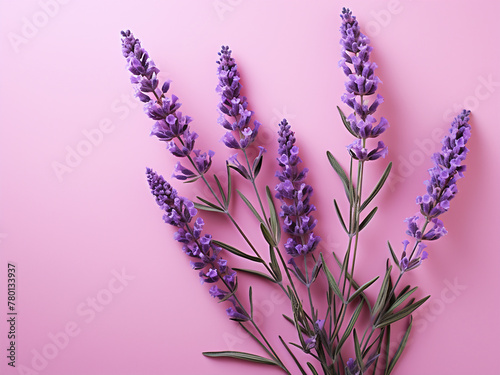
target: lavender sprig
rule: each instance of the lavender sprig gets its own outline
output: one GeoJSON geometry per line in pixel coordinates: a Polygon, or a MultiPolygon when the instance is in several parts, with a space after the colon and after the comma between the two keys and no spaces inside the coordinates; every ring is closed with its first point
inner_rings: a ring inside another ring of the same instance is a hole
{"type": "Polygon", "coordinates": [[[427,252],[422,250],[426,247],[421,241],[431,241],[436,240],[447,234],[444,224],[438,217],[449,210],[451,200],[458,193],[457,180],[463,177],[466,166],[462,164],[468,152],[466,145],[471,135],[471,127],[469,123],[470,111],[464,110],[453,120],[448,134],[443,138],[441,151],[432,155],[433,167],[429,171],[430,179],[425,181],[427,193],[415,199],[420,208],[420,212],[425,222],[420,226],[421,216],[417,214],[404,220],[408,223],[407,234],[415,239],[416,243],[409,257],[405,254],[408,241],[403,242],[404,248],[400,263],[401,272],[409,271],[419,266],[428,256],[427,252]],[[428,224],[432,224],[431,228],[427,230],[428,224]]]}
{"type": "MultiPolygon", "coordinates": [[[[191,223],[198,212],[193,203],[185,197],[179,196],[176,190],[160,175],[148,167],[147,172],[147,179],[152,193],[155,197],[158,205],[165,213],[163,218],[166,223],[179,228],[174,236],[175,240],[183,244],[182,251],[196,260],[191,262],[192,269],[199,270],[200,282],[215,283],[222,280],[228,291],[221,289],[214,285],[210,290],[210,295],[215,298],[223,299],[227,295],[236,291],[236,272],[227,266],[227,261],[218,255],[222,249],[212,242],[212,236],[208,234],[202,235],[204,220],[199,216],[192,225],[191,223]]],[[[227,300],[233,303],[234,307],[230,307],[226,311],[231,320],[246,321],[250,318],[243,309],[239,306],[234,298],[230,296],[227,300]]]]}
{"type": "Polygon", "coordinates": [[[213,151],[203,152],[194,149],[195,141],[198,137],[197,133],[191,131],[189,125],[192,121],[191,117],[183,115],[179,110],[181,104],[176,96],[166,97],[171,81],[165,81],[160,88],[158,77],[159,70],[147,52],[141,45],[140,41],[128,30],[122,32],[122,51],[127,61],[129,71],[132,73],[131,82],[135,85],[136,97],[145,103],[144,108],[147,115],[155,121],[151,133],[161,141],[166,142],[167,149],[175,156],[179,158],[188,158],[194,170],[184,166],[179,162],[177,163],[172,177],[182,180],[195,180],[208,171],[212,163],[213,151]]]}
{"type": "Polygon", "coordinates": [[[228,46],[222,46],[221,50],[218,54],[220,57],[217,62],[218,66],[217,71],[219,82],[215,90],[220,94],[221,100],[218,106],[220,116],[217,122],[228,130],[222,139],[223,142],[227,147],[235,149],[246,149],[255,139],[261,124],[255,120],[253,123],[253,130],[251,124],[251,119],[253,112],[248,109],[248,103],[246,97],[240,95],[241,88],[240,77],[235,59],[231,57],[231,51],[228,46]]]}
{"type": "Polygon", "coordinates": [[[370,101],[366,97],[375,94],[381,80],[375,75],[376,63],[370,61],[370,54],[372,50],[369,39],[361,32],[358,22],[349,9],[344,7],[341,15],[342,23],[340,28],[341,34],[342,58],[339,62],[340,67],[349,79],[345,84],[346,92],[340,99],[355,111],[346,118],[345,124],[353,135],[360,139],[347,147],[352,157],[361,161],[374,160],[387,154],[387,148],[381,140],[374,150],[368,151],[365,144],[367,138],[376,138],[384,132],[389,125],[383,116],[378,123],[372,115],[383,101],[383,97],[378,93],[376,98],[370,101]]]}
{"type": "Polygon", "coordinates": [[[317,209],[309,202],[314,189],[304,181],[309,169],[305,168],[301,170],[298,165],[302,162],[299,156],[299,148],[295,144],[296,139],[291,127],[285,118],[279,125],[278,152],[279,156],[278,161],[281,171],[276,172],[276,175],[281,182],[275,186],[276,194],[276,198],[280,199],[282,203],[280,215],[283,219],[283,230],[290,236],[285,244],[285,248],[288,254],[294,257],[301,255],[305,255],[315,250],[320,240],[319,236],[314,235],[313,230],[317,222],[310,214],[317,209]]]}
{"type": "Polygon", "coordinates": [[[240,95],[241,88],[240,77],[235,59],[231,55],[231,51],[228,46],[222,46],[219,55],[217,74],[219,81],[215,91],[220,94],[220,101],[218,107],[220,115],[218,123],[228,130],[222,138],[223,143],[229,148],[234,149],[241,150],[244,156],[246,165],[241,164],[237,159],[238,154],[231,156],[228,160],[229,167],[235,170],[246,179],[252,183],[266,225],[269,232],[272,233],[268,219],[259,193],[255,181],[261,167],[263,159],[263,155],[266,151],[264,147],[259,146],[259,153],[255,158],[251,167],[248,155],[246,150],[253,142],[256,138],[261,124],[257,121],[253,121],[253,127],[250,125],[253,112],[248,109],[248,103],[246,97],[240,95]]]}

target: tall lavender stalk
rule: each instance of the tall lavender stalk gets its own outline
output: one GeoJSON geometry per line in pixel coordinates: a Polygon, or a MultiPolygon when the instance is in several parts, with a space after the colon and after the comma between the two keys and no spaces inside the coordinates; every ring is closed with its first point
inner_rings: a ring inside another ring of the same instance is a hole
{"type": "MultiPolygon", "coordinates": [[[[370,140],[379,137],[389,126],[388,121],[382,116],[378,122],[374,115],[384,98],[379,94],[375,95],[381,81],[375,74],[377,65],[369,60],[372,50],[369,39],[361,32],[358,22],[349,9],[343,8],[341,16],[342,23],[340,29],[341,37],[340,41],[342,57],[338,64],[348,79],[345,84],[346,91],[340,99],[353,111],[346,116],[342,110],[338,108],[344,127],[357,139],[346,147],[351,158],[348,173],[346,173],[334,156],[329,152],[327,154],[329,161],[343,183],[349,205],[348,220],[345,220],[336,199],[334,205],[341,224],[349,237],[343,261],[338,260],[341,270],[337,280],[328,269],[327,264],[323,265],[333,296],[329,300],[329,307],[325,320],[329,321],[328,338],[325,345],[332,365],[330,373],[362,374],[378,360],[379,352],[375,347],[366,345],[374,331],[367,332],[361,337],[357,336],[354,326],[348,326],[350,330],[342,332],[346,319],[353,325],[359,315],[367,298],[354,280],[354,276],[360,233],[377,213],[377,206],[362,217],[363,212],[378,193],[388,177],[392,163],[388,165],[379,182],[367,198],[363,197],[363,181],[366,162],[384,158],[387,154],[387,148],[383,141],[378,141],[375,146],[370,146],[370,140]],[[356,358],[343,359],[343,346],[348,335],[354,338],[356,358]],[[353,317],[347,317],[349,303],[356,304],[353,317]]],[[[363,287],[366,288],[378,279],[374,278],[363,287]]],[[[369,307],[370,314],[375,314],[374,307],[369,307]]]]}
{"type": "MultiPolygon", "coordinates": [[[[364,165],[365,161],[371,161],[387,155],[387,148],[382,141],[378,141],[377,146],[371,150],[367,150],[367,139],[376,138],[382,134],[389,126],[387,120],[382,116],[378,122],[373,115],[383,100],[381,95],[377,94],[376,98],[372,98],[376,91],[381,80],[375,74],[376,64],[370,61],[371,48],[369,39],[361,32],[358,22],[349,9],[343,8],[341,16],[342,23],[340,28],[341,36],[340,42],[342,58],[338,63],[349,80],[345,83],[346,92],[341,97],[342,101],[354,111],[346,117],[339,108],[344,124],[351,134],[357,138],[354,142],[346,146],[352,159],[348,178],[353,186],[349,193],[350,208],[349,225],[348,231],[350,236],[347,254],[349,259],[352,243],[351,238],[355,237],[351,274],[355,273],[354,269],[359,233],[361,224],[360,215],[362,208],[362,196],[364,165]],[[352,166],[352,160],[358,160],[358,168],[356,182],[354,182],[352,166]]],[[[334,157],[329,155],[331,162],[334,157]]],[[[344,288],[346,279],[344,277],[344,288]]]]}

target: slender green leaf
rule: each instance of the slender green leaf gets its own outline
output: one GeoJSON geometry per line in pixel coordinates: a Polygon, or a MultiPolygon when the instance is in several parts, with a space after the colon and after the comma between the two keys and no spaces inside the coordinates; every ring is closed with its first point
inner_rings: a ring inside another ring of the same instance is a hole
{"type": "Polygon", "coordinates": [[[282,338],[280,335],[279,338],[281,342],[284,346],[290,355],[293,359],[295,363],[299,369],[302,375],[307,375],[307,374],[293,353],[282,338]]]}
{"type": "MultiPolygon", "coordinates": [[[[379,334],[378,335],[373,341],[363,352],[363,357],[367,357],[366,356],[370,351],[373,346],[377,343],[379,343],[378,347],[380,345],[379,341],[383,339],[384,329],[381,329],[379,334]]],[[[379,353],[379,349],[378,349],[374,352],[379,353]]]]}
{"type": "Polygon", "coordinates": [[[335,279],[328,268],[322,253],[320,253],[320,255],[323,265],[326,276],[330,287],[333,291],[340,299],[344,304],[346,302],[345,301],[342,295],[342,293],[335,279]]]}
{"type": "Polygon", "coordinates": [[[253,320],[253,295],[252,288],[250,285],[249,290],[249,296],[250,310],[251,314],[250,315],[253,320]]]}
{"type": "Polygon", "coordinates": [[[351,135],[352,135],[357,138],[359,138],[359,136],[352,130],[348,121],[345,115],[338,105],[337,108],[341,117],[342,122],[351,135]]]}
{"type": "Polygon", "coordinates": [[[192,183],[198,180],[201,176],[202,175],[199,175],[189,180],[185,180],[184,182],[185,184],[192,183]]]}
{"type": "Polygon", "coordinates": [[[344,230],[348,235],[349,233],[349,232],[347,228],[344,220],[341,213],[337,203],[336,199],[334,199],[334,205],[337,215],[342,226],[344,230]]]}
{"type": "Polygon", "coordinates": [[[264,223],[261,223],[260,226],[261,231],[267,243],[272,247],[276,247],[277,245],[273,237],[266,226],[265,227],[264,223]]]}
{"type": "Polygon", "coordinates": [[[349,180],[348,176],[333,155],[328,151],[327,152],[327,156],[330,163],[333,168],[338,175],[341,180],[345,190],[348,199],[350,203],[354,203],[351,200],[350,189],[353,189],[353,187],[349,180]]]}
{"type": "Polygon", "coordinates": [[[336,355],[340,352],[342,347],[345,342],[349,337],[354,328],[356,322],[361,312],[363,305],[363,300],[361,300],[355,310],[351,318],[347,327],[338,343],[336,347],[336,355]]]}
{"type": "Polygon", "coordinates": [[[227,161],[226,160],[226,164],[227,182],[227,205],[228,207],[225,208],[228,208],[229,206],[231,195],[232,189],[232,180],[229,165],[227,161]]]}
{"type": "Polygon", "coordinates": [[[404,294],[410,289],[410,285],[408,285],[404,287],[398,294],[396,298],[398,298],[402,296],[404,294]]]}
{"type": "MultiPolygon", "coordinates": [[[[350,283],[351,286],[356,290],[360,288],[359,284],[356,282],[348,272],[345,272],[345,274],[350,283]]],[[[372,307],[370,301],[363,291],[361,295],[362,298],[367,305],[370,311],[371,313],[372,311],[372,307]]],[[[342,264],[339,259],[333,251],[332,253],[339,267],[342,267],[342,264]]]]}
{"type": "Polygon", "coordinates": [[[359,226],[359,231],[363,230],[371,220],[374,216],[378,209],[378,207],[375,207],[365,218],[361,223],[359,226]]]}
{"type": "Polygon", "coordinates": [[[278,282],[282,281],[282,275],[281,270],[278,263],[275,251],[279,251],[280,250],[276,250],[273,246],[270,246],[270,257],[271,263],[270,261],[270,266],[272,270],[275,275],[278,282]]]}
{"type": "Polygon", "coordinates": [[[302,272],[299,267],[288,267],[288,270],[294,274],[301,283],[307,286],[307,282],[306,278],[302,272]]]}
{"type": "Polygon", "coordinates": [[[254,160],[252,168],[252,172],[255,179],[257,177],[261,169],[263,162],[263,154],[259,154],[254,160]]]}
{"type": "MultiPolygon", "coordinates": [[[[387,289],[388,289],[388,293],[389,299],[386,298],[386,300],[383,308],[385,309],[387,306],[388,305],[392,304],[396,300],[394,292],[392,294],[391,291],[393,291],[393,286],[392,277],[389,278],[389,283],[387,289]]],[[[387,269],[391,266],[390,264],[390,260],[391,259],[387,258],[386,263],[386,269],[387,269]]]]}
{"type": "Polygon", "coordinates": [[[224,212],[224,209],[209,201],[199,196],[196,196],[196,198],[200,200],[202,202],[206,204],[206,205],[211,207],[215,210],[222,212],[224,212]]]}
{"type": "MultiPolygon", "coordinates": [[[[288,316],[284,314],[281,315],[289,322],[293,325],[295,325],[295,323],[294,319],[293,319],[288,316]]],[[[307,334],[307,330],[301,326],[299,326],[300,330],[303,334],[307,334]]]]}
{"type": "Polygon", "coordinates": [[[347,303],[349,303],[351,302],[362,293],[363,293],[365,289],[366,289],[370,286],[377,280],[378,280],[379,276],[378,276],[364,284],[355,291],[352,296],[348,299],[347,303]]]}
{"type": "Polygon", "coordinates": [[[238,268],[232,267],[232,269],[238,272],[242,272],[257,276],[261,277],[265,279],[274,283],[276,283],[276,280],[275,280],[271,277],[261,272],[253,270],[247,269],[238,268]]]}
{"type": "Polygon", "coordinates": [[[390,162],[386,168],[380,179],[372,192],[368,197],[362,204],[359,211],[363,211],[379,192],[383,186],[387,179],[392,168],[392,162],[390,162]]]}
{"type": "Polygon", "coordinates": [[[428,296],[402,309],[396,313],[383,316],[375,327],[380,328],[393,323],[406,317],[423,304],[431,296],[428,296]]]}
{"type": "Polygon", "coordinates": [[[224,207],[227,209],[228,204],[227,203],[226,194],[225,194],[221,184],[217,176],[214,173],[214,180],[215,180],[219,190],[219,192],[221,196],[223,203],[224,203],[224,207]]]}
{"type": "Polygon", "coordinates": [[[229,169],[230,168],[234,170],[238,173],[244,178],[247,180],[250,180],[251,178],[246,170],[246,168],[240,169],[234,165],[229,165],[229,169]]]}
{"type": "Polygon", "coordinates": [[[373,313],[374,315],[378,314],[384,305],[386,301],[386,299],[388,292],[388,288],[390,279],[390,275],[392,270],[392,266],[390,266],[387,270],[380,289],[377,299],[373,308],[373,313]]]}
{"type": "Polygon", "coordinates": [[[256,343],[258,343],[268,355],[269,355],[272,359],[273,355],[269,350],[266,345],[249,330],[244,323],[245,322],[238,322],[238,325],[254,339],[256,343]]]}
{"type": "Polygon", "coordinates": [[[357,334],[356,329],[354,329],[353,332],[354,345],[355,349],[356,360],[358,365],[361,370],[361,373],[364,372],[364,366],[361,349],[360,347],[359,340],[357,334]]]}
{"type": "Polygon", "coordinates": [[[288,343],[293,346],[302,350],[303,351],[304,351],[304,347],[298,344],[291,342],[288,343]]]}
{"type": "Polygon", "coordinates": [[[269,187],[270,186],[266,186],[266,193],[269,207],[270,215],[270,223],[273,233],[272,233],[276,244],[280,243],[281,235],[281,228],[278,214],[277,213],[271,191],[269,187]]]}
{"type": "Polygon", "coordinates": [[[389,375],[392,371],[393,370],[405,347],[412,327],[413,320],[412,318],[404,336],[401,341],[399,346],[386,371],[385,375],[389,375]]]}
{"type": "Polygon", "coordinates": [[[260,263],[264,263],[264,261],[260,258],[247,254],[227,244],[216,240],[212,240],[212,243],[216,245],[217,246],[221,247],[235,255],[245,258],[254,262],[260,263]]]}
{"type": "Polygon", "coordinates": [[[400,305],[412,294],[418,289],[418,287],[414,287],[414,288],[402,295],[398,298],[396,300],[390,307],[387,311],[386,314],[391,312],[397,308],[400,305]]]}
{"type": "Polygon", "coordinates": [[[237,190],[237,192],[241,198],[244,202],[249,208],[258,220],[262,223],[264,223],[264,221],[261,217],[257,211],[251,203],[244,195],[244,194],[237,190]]]}
{"type": "Polygon", "coordinates": [[[307,364],[313,375],[319,375],[319,374],[312,364],[309,362],[307,362],[307,364]]]}
{"type": "Polygon", "coordinates": [[[235,351],[219,351],[217,352],[203,352],[202,354],[208,357],[222,357],[238,359],[248,361],[255,362],[263,364],[280,366],[276,361],[256,355],[248,353],[235,351]]]}
{"type": "Polygon", "coordinates": [[[389,241],[388,242],[388,246],[391,253],[392,258],[397,267],[400,268],[399,261],[389,241]]]}
{"type": "MultiPolygon", "coordinates": [[[[375,353],[379,353],[380,355],[377,356],[374,362],[374,364],[372,374],[376,374],[377,373],[376,371],[379,359],[380,359],[381,355],[381,349],[384,336],[385,332],[383,327],[380,331],[380,333],[374,341],[375,342],[373,343],[378,342],[377,349],[376,347],[375,353]]],[[[366,351],[364,354],[366,355],[371,347],[374,345],[372,344],[366,351]]]]}
{"type": "Polygon", "coordinates": [[[306,345],[303,335],[301,333],[304,326],[304,325],[300,323],[303,323],[303,319],[304,313],[303,308],[300,302],[298,301],[290,287],[288,285],[289,294],[292,306],[293,314],[294,312],[294,317],[293,317],[296,330],[303,349],[307,346],[306,345]]]}
{"type": "Polygon", "coordinates": [[[215,208],[205,205],[197,203],[194,203],[194,207],[199,210],[215,212],[220,212],[218,213],[224,212],[219,208],[215,208]]]}
{"type": "Polygon", "coordinates": [[[320,258],[318,258],[318,259],[314,267],[313,267],[311,280],[310,281],[311,284],[315,281],[318,276],[323,264],[320,258]]]}
{"type": "Polygon", "coordinates": [[[385,375],[388,369],[389,365],[390,345],[391,326],[390,325],[386,327],[386,340],[385,357],[385,370],[384,375],[385,375]]]}

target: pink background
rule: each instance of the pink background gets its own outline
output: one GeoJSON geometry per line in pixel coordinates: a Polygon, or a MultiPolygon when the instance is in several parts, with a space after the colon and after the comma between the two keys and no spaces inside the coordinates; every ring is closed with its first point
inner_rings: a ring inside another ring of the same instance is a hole
{"type": "MultiPolygon", "coordinates": [[[[273,175],[277,124],[285,115],[293,125],[313,187],[323,251],[344,252],[346,239],[333,212],[332,199],[336,196],[346,210],[341,184],[329,166],[324,153],[331,149],[345,167],[348,159],[344,146],[353,141],[340,123],[335,106],[340,104],[344,77],[339,67],[339,11],[349,5],[372,41],[385,102],[376,113],[387,117],[392,127],[381,137],[391,150],[387,159],[369,166],[366,183],[373,185],[388,161],[394,161],[393,178],[375,202],[381,209],[362,237],[358,274],[365,281],[383,272],[387,239],[400,251],[400,243],[405,237],[403,220],[418,210],[413,199],[423,193],[430,153],[439,148],[438,140],[454,115],[464,105],[473,111],[471,122],[473,128],[466,178],[458,182],[460,192],[443,220],[450,234],[429,247],[430,258],[420,269],[408,275],[406,282],[420,286],[420,297],[431,293],[432,299],[418,312],[408,348],[394,373],[407,375],[493,373],[498,367],[498,245],[498,172],[498,112],[500,97],[499,1],[258,1],[242,0],[117,2],[40,0],[19,2],[4,0],[0,1],[1,90],[0,174],[2,178],[0,201],[0,369],[2,374],[98,375],[159,374],[281,373],[273,368],[203,358],[200,351],[229,349],[260,352],[225,316],[224,307],[210,297],[172,236],[173,229],[165,225],[147,187],[144,174],[147,165],[169,177],[175,162],[160,143],[148,136],[152,122],[143,114],[132,93],[120,46],[120,30],[130,28],[143,42],[162,72],[161,77],[174,80],[170,91],[180,97],[184,112],[194,117],[193,129],[200,134],[198,147],[217,151],[213,172],[221,172],[229,152],[219,141],[224,131],[216,124],[215,63],[221,44],[229,44],[239,64],[244,90],[256,118],[265,126],[258,141],[269,149],[261,183],[276,184],[273,175]],[[17,264],[17,370],[6,366],[6,269],[9,261],[17,264]],[[51,358],[35,372],[22,372],[19,367],[31,368],[33,358],[45,350],[51,358]],[[65,164],[68,154],[79,147],[84,156],[71,162],[58,176],[53,163],[65,164]],[[88,149],[85,135],[100,127],[106,132],[88,149]],[[52,338],[59,337],[62,349],[51,351],[52,338]],[[116,272],[128,275],[122,283],[115,277],[116,272]],[[74,335],[64,341],[65,329],[74,335]],[[102,302],[92,309],[92,298],[102,302]]],[[[296,339],[291,329],[279,316],[289,308],[276,290],[254,281],[256,306],[265,329],[282,328],[288,341],[296,339]]],[[[207,232],[230,243],[242,244],[224,219],[205,214],[207,232]]],[[[185,185],[174,182],[181,194],[209,196],[200,184],[185,185]]],[[[251,231],[253,220],[241,207],[235,213],[251,231]]],[[[241,261],[228,257],[234,266],[241,261]]]]}

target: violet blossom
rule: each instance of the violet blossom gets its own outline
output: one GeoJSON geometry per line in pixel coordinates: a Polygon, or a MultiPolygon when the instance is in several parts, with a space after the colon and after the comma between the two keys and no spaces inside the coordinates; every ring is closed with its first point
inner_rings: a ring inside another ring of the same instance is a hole
{"type": "MultiPolygon", "coordinates": [[[[148,167],[147,172],[147,178],[151,191],[154,196],[159,207],[165,212],[163,218],[166,223],[178,228],[173,238],[182,244],[182,251],[194,259],[191,263],[193,269],[198,270],[201,282],[212,283],[223,282],[228,291],[218,288],[215,284],[210,290],[210,296],[221,299],[236,290],[236,272],[227,266],[227,261],[219,256],[221,249],[212,242],[212,236],[208,234],[202,235],[204,222],[201,217],[195,218],[197,211],[192,202],[186,198],[178,195],[177,191],[160,175],[148,167]]],[[[228,301],[232,302],[234,306],[226,310],[229,317],[234,320],[244,321],[249,319],[245,312],[238,306],[234,298],[230,297],[228,301]]]]}
{"type": "Polygon", "coordinates": [[[246,149],[255,139],[261,124],[257,121],[253,121],[251,126],[251,119],[253,112],[248,109],[248,103],[246,97],[240,95],[241,88],[240,77],[235,59],[231,57],[231,51],[228,46],[222,46],[221,50],[218,54],[220,57],[216,64],[218,64],[217,73],[219,81],[216,90],[220,95],[221,99],[218,107],[220,114],[218,123],[228,130],[223,137],[222,140],[227,147],[235,149],[246,149]]]}
{"type": "Polygon", "coordinates": [[[199,134],[190,131],[189,124],[193,121],[191,117],[183,115],[179,110],[181,104],[176,96],[167,97],[166,94],[170,87],[170,80],[165,81],[161,86],[158,79],[159,70],[147,52],[141,45],[140,41],[128,30],[122,32],[122,52],[127,61],[129,71],[132,73],[131,80],[135,87],[137,97],[145,103],[144,108],[147,115],[155,121],[151,133],[161,141],[165,142],[168,150],[176,157],[189,159],[191,166],[188,168],[178,162],[172,177],[182,180],[195,179],[208,171],[211,165],[214,152],[203,153],[199,150],[194,149],[195,141],[199,134]]]}
{"type": "MultiPolygon", "coordinates": [[[[443,138],[441,151],[433,154],[432,159],[434,166],[429,171],[430,179],[424,182],[427,188],[427,193],[415,199],[420,208],[420,213],[406,219],[408,229],[406,233],[417,240],[417,244],[425,240],[430,241],[439,239],[447,233],[442,221],[438,217],[450,208],[450,200],[454,198],[458,191],[456,181],[463,177],[466,166],[462,164],[468,152],[466,145],[471,135],[469,122],[470,111],[464,109],[453,121],[448,134],[443,138]],[[425,224],[420,224],[422,218],[425,224]],[[428,228],[429,224],[433,226],[428,228]]],[[[405,260],[407,243],[404,248],[401,264],[411,264],[414,249],[409,259],[405,260]]],[[[427,253],[418,246],[417,259],[423,260],[427,257],[427,253]]]]}
{"type": "Polygon", "coordinates": [[[375,75],[376,64],[370,61],[370,54],[372,50],[369,39],[361,32],[356,18],[349,9],[344,7],[341,15],[342,23],[340,28],[341,34],[342,58],[338,64],[349,79],[345,84],[346,92],[340,99],[355,111],[346,118],[348,128],[360,141],[347,146],[350,154],[356,159],[361,161],[374,160],[387,154],[387,148],[381,140],[374,150],[368,151],[365,147],[366,138],[376,138],[389,127],[387,120],[382,116],[379,122],[372,116],[383,101],[383,97],[379,94],[373,99],[366,98],[375,93],[381,80],[375,75]]]}
{"type": "Polygon", "coordinates": [[[298,154],[300,149],[294,144],[296,140],[288,122],[284,119],[279,125],[278,138],[278,163],[282,170],[275,173],[280,182],[276,187],[276,198],[280,199],[282,203],[280,215],[283,219],[283,230],[290,236],[285,245],[286,252],[293,257],[310,253],[316,248],[320,240],[319,236],[314,235],[313,230],[317,222],[310,214],[317,209],[309,202],[313,191],[312,187],[304,182],[308,169],[300,169],[298,165],[301,161],[298,154]]]}

